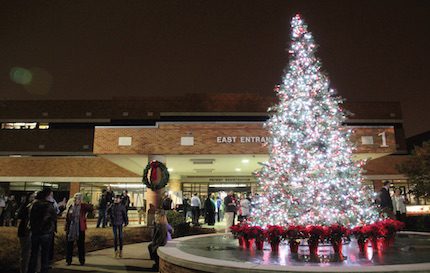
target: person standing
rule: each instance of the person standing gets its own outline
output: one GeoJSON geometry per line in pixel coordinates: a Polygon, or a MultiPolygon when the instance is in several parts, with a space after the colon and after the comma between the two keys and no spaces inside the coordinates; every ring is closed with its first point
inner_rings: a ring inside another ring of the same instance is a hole
{"type": "Polygon", "coordinates": [[[92,205],[81,202],[83,197],[81,193],[76,193],[74,196],[74,203],[67,208],[66,219],[66,223],[65,228],[67,241],[66,252],[66,261],[67,265],[71,265],[72,261],[73,251],[73,246],[75,241],[77,241],[79,261],[81,265],[85,265],[85,230],[87,229],[86,218],[88,213],[92,211],[92,205]]]}
{"type": "Polygon", "coordinates": [[[234,198],[234,192],[232,191],[230,191],[226,197],[224,199],[225,210],[226,226],[226,230],[225,228],[226,233],[230,231],[230,227],[234,225],[234,217],[237,209],[236,208],[236,202],[234,198]]]}
{"type": "Polygon", "coordinates": [[[165,246],[167,242],[168,234],[168,222],[164,210],[157,210],[155,214],[155,226],[152,241],[148,246],[148,250],[151,258],[155,262],[152,268],[152,269],[157,271],[158,273],[159,265],[159,257],[157,253],[158,248],[161,246],[165,246]]]}
{"type": "Polygon", "coordinates": [[[396,219],[402,222],[406,222],[406,204],[408,203],[404,196],[401,195],[401,189],[399,188],[397,188],[392,199],[393,208],[395,213],[396,213],[396,219]]]}
{"type": "Polygon", "coordinates": [[[162,209],[165,210],[172,210],[172,204],[173,202],[170,196],[171,195],[166,195],[162,202],[162,209]]]}
{"type": "Polygon", "coordinates": [[[35,194],[32,192],[26,195],[17,212],[18,230],[18,236],[20,244],[21,251],[20,256],[20,273],[27,273],[28,267],[31,251],[31,239],[30,230],[28,229],[29,223],[29,207],[35,198],[35,194]]]}
{"type": "MultiPolygon", "coordinates": [[[[113,203],[114,193],[112,190],[111,186],[107,186],[106,195],[106,206],[107,210],[113,203]]],[[[106,226],[111,225],[109,217],[106,217],[106,222],[107,220],[106,226]]]]}
{"type": "Polygon", "coordinates": [[[128,190],[124,190],[122,195],[121,198],[121,202],[124,206],[127,212],[128,212],[128,211],[130,207],[131,201],[130,203],[130,198],[128,194],[128,190]]]}
{"type": "Polygon", "coordinates": [[[122,202],[122,195],[117,195],[114,199],[113,205],[108,209],[108,213],[110,217],[113,230],[114,240],[114,258],[122,258],[123,254],[122,252],[123,248],[123,226],[128,226],[128,220],[127,211],[125,206],[122,202]],[[118,248],[118,241],[119,243],[119,251],[118,248]]]}
{"type": "Polygon", "coordinates": [[[241,201],[240,201],[241,221],[246,221],[248,218],[250,214],[250,210],[251,204],[250,200],[244,196],[243,195],[241,201]]]}
{"type": "Polygon", "coordinates": [[[155,216],[156,210],[155,206],[151,203],[149,204],[149,208],[147,212],[147,226],[149,227],[153,227],[155,224],[155,216]]]}
{"type": "Polygon", "coordinates": [[[187,196],[184,196],[183,201],[183,209],[184,219],[186,223],[187,218],[187,214],[190,209],[190,201],[187,196]]]}
{"type": "Polygon", "coordinates": [[[36,200],[30,205],[29,219],[30,223],[31,239],[31,250],[30,259],[27,272],[30,273],[35,273],[39,251],[40,248],[41,252],[41,269],[40,273],[46,273],[49,269],[49,260],[50,246],[52,242],[52,237],[55,231],[57,214],[53,205],[48,200],[52,197],[53,193],[50,188],[43,188],[35,197],[36,200]]]}
{"type": "Polygon", "coordinates": [[[10,195],[6,204],[6,206],[4,210],[4,222],[5,226],[16,226],[16,224],[15,215],[18,208],[18,204],[15,199],[15,197],[14,195],[10,195]]]}
{"type": "Polygon", "coordinates": [[[106,189],[104,189],[103,188],[102,193],[99,199],[98,214],[98,218],[96,228],[100,228],[100,225],[102,225],[102,228],[105,228],[107,223],[107,204],[106,189]]]}
{"type": "Polygon", "coordinates": [[[205,224],[206,222],[209,226],[213,226],[215,223],[215,214],[216,208],[214,203],[211,198],[212,196],[213,198],[213,193],[212,195],[208,195],[207,199],[205,201],[205,206],[204,204],[205,210],[205,224]]]}
{"type": "Polygon", "coordinates": [[[383,214],[387,214],[388,217],[393,218],[394,218],[393,209],[393,203],[389,192],[390,182],[385,180],[384,185],[381,189],[379,194],[378,199],[380,205],[381,213],[383,214]]]}
{"type": "Polygon", "coordinates": [[[193,225],[199,225],[199,218],[200,214],[201,202],[196,192],[194,195],[191,199],[192,220],[193,225]]]}
{"type": "Polygon", "coordinates": [[[216,205],[217,209],[216,216],[217,222],[220,222],[221,220],[221,213],[220,209],[221,211],[222,198],[221,200],[219,193],[216,200],[216,205]]]}
{"type": "Polygon", "coordinates": [[[6,198],[3,191],[2,191],[0,187],[0,226],[3,226],[4,222],[3,213],[6,206],[6,198]]]}

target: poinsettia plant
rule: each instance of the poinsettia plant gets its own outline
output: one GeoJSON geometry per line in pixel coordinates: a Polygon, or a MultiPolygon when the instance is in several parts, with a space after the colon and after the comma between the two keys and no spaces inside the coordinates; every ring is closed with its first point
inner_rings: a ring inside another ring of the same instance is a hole
{"type": "Polygon", "coordinates": [[[252,239],[256,239],[256,241],[263,241],[266,239],[266,235],[267,231],[261,227],[259,226],[252,226],[247,230],[248,232],[248,238],[252,239]]]}
{"type": "Polygon", "coordinates": [[[279,243],[282,239],[284,231],[284,229],[282,226],[276,225],[268,225],[266,231],[266,236],[267,240],[271,243],[279,243]]]}
{"type": "Polygon", "coordinates": [[[338,224],[334,224],[328,227],[328,231],[327,238],[333,241],[333,240],[336,241],[340,240],[344,237],[349,236],[350,232],[350,230],[343,226],[338,224]]]}
{"type": "Polygon", "coordinates": [[[298,225],[297,226],[293,225],[290,225],[285,229],[283,234],[283,238],[287,240],[295,240],[305,238],[307,237],[306,227],[298,225]]]}
{"type": "Polygon", "coordinates": [[[306,233],[307,233],[310,240],[317,241],[323,240],[324,238],[328,237],[329,231],[330,230],[326,227],[318,225],[314,225],[310,226],[307,226],[306,229],[306,233]]]}
{"type": "Polygon", "coordinates": [[[383,223],[382,222],[378,222],[376,223],[375,223],[363,226],[362,231],[366,236],[368,238],[380,238],[385,236],[387,232],[383,223]]]}
{"type": "Polygon", "coordinates": [[[247,229],[250,227],[246,224],[236,224],[238,225],[231,226],[230,229],[235,238],[244,237],[248,236],[247,235],[247,229]]]}
{"type": "Polygon", "coordinates": [[[402,222],[397,220],[389,219],[385,219],[385,220],[380,222],[380,226],[381,224],[384,228],[386,232],[385,235],[387,237],[393,237],[397,231],[398,231],[404,228],[405,226],[406,225],[402,222]]]}

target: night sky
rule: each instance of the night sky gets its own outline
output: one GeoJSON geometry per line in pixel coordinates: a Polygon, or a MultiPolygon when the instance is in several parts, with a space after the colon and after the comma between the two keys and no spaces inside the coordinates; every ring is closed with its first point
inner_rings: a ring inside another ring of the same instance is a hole
{"type": "Polygon", "coordinates": [[[318,54],[334,88],[349,101],[401,101],[407,136],[430,130],[430,92],[428,83],[430,79],[430,1],[316,1],[232,1],[158,1],[93,0],[77,1],[1,1],[0,19],[0,99],[106,99],[121,96],[173,95],[191,93],[245,92],[271,95],[274,85],[280,81],[282,73],[288,62],[289,21],[297,11],[302,14],[319,45],[318,54]],[[28,81],[28,70],[32,76],[31,84],[18,84],[28,81]]]}

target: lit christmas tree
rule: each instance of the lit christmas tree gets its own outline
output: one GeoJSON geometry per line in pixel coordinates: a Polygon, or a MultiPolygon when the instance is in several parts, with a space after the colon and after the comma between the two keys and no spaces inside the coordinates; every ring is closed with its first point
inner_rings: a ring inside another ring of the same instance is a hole
{"type": "Polygon", "coordinates": [[[346,116],[341,107],[342,101],[329,86],[329,79],[321,70],[321,64],[314,54],[316,47],[312,36],[300,16],[296,14],[291,23],[292,29],[290,51],[290,61],[282,82],[275,90],[279,98],[279,104],[269,109],[270,119],[264,124],[270,134],[268,162],[262,164],[262,168],[256,175],[263,194],[255,203],[253,214],[253,223],[261,226],[278,224],[327,225],[338,223],[349,227],[376,222],[379,218],[378,213],[372,202],[372,194],[362,188],[362,162],[356,162],[352,160],[354,146],[350,141],[351,131],[343,126],[346,116]]]}

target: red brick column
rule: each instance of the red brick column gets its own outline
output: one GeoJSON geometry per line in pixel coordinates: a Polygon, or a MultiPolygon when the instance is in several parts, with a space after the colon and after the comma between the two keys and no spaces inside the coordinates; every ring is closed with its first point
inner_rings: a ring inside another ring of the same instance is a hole
{"type": "Polygon", "coordinates": [[[383,185],[383,181],[381,180],[374,180],[373,183],[374,188],[375,192],[379,192],[382,189],[383,185]]]}
{"type": "Polygon", "coordinates": [[[70,193],[69,198],[73,197],[75,193],[79,192],[80,190],[80,182],[71,182],[70,185],[70,193]]]}

